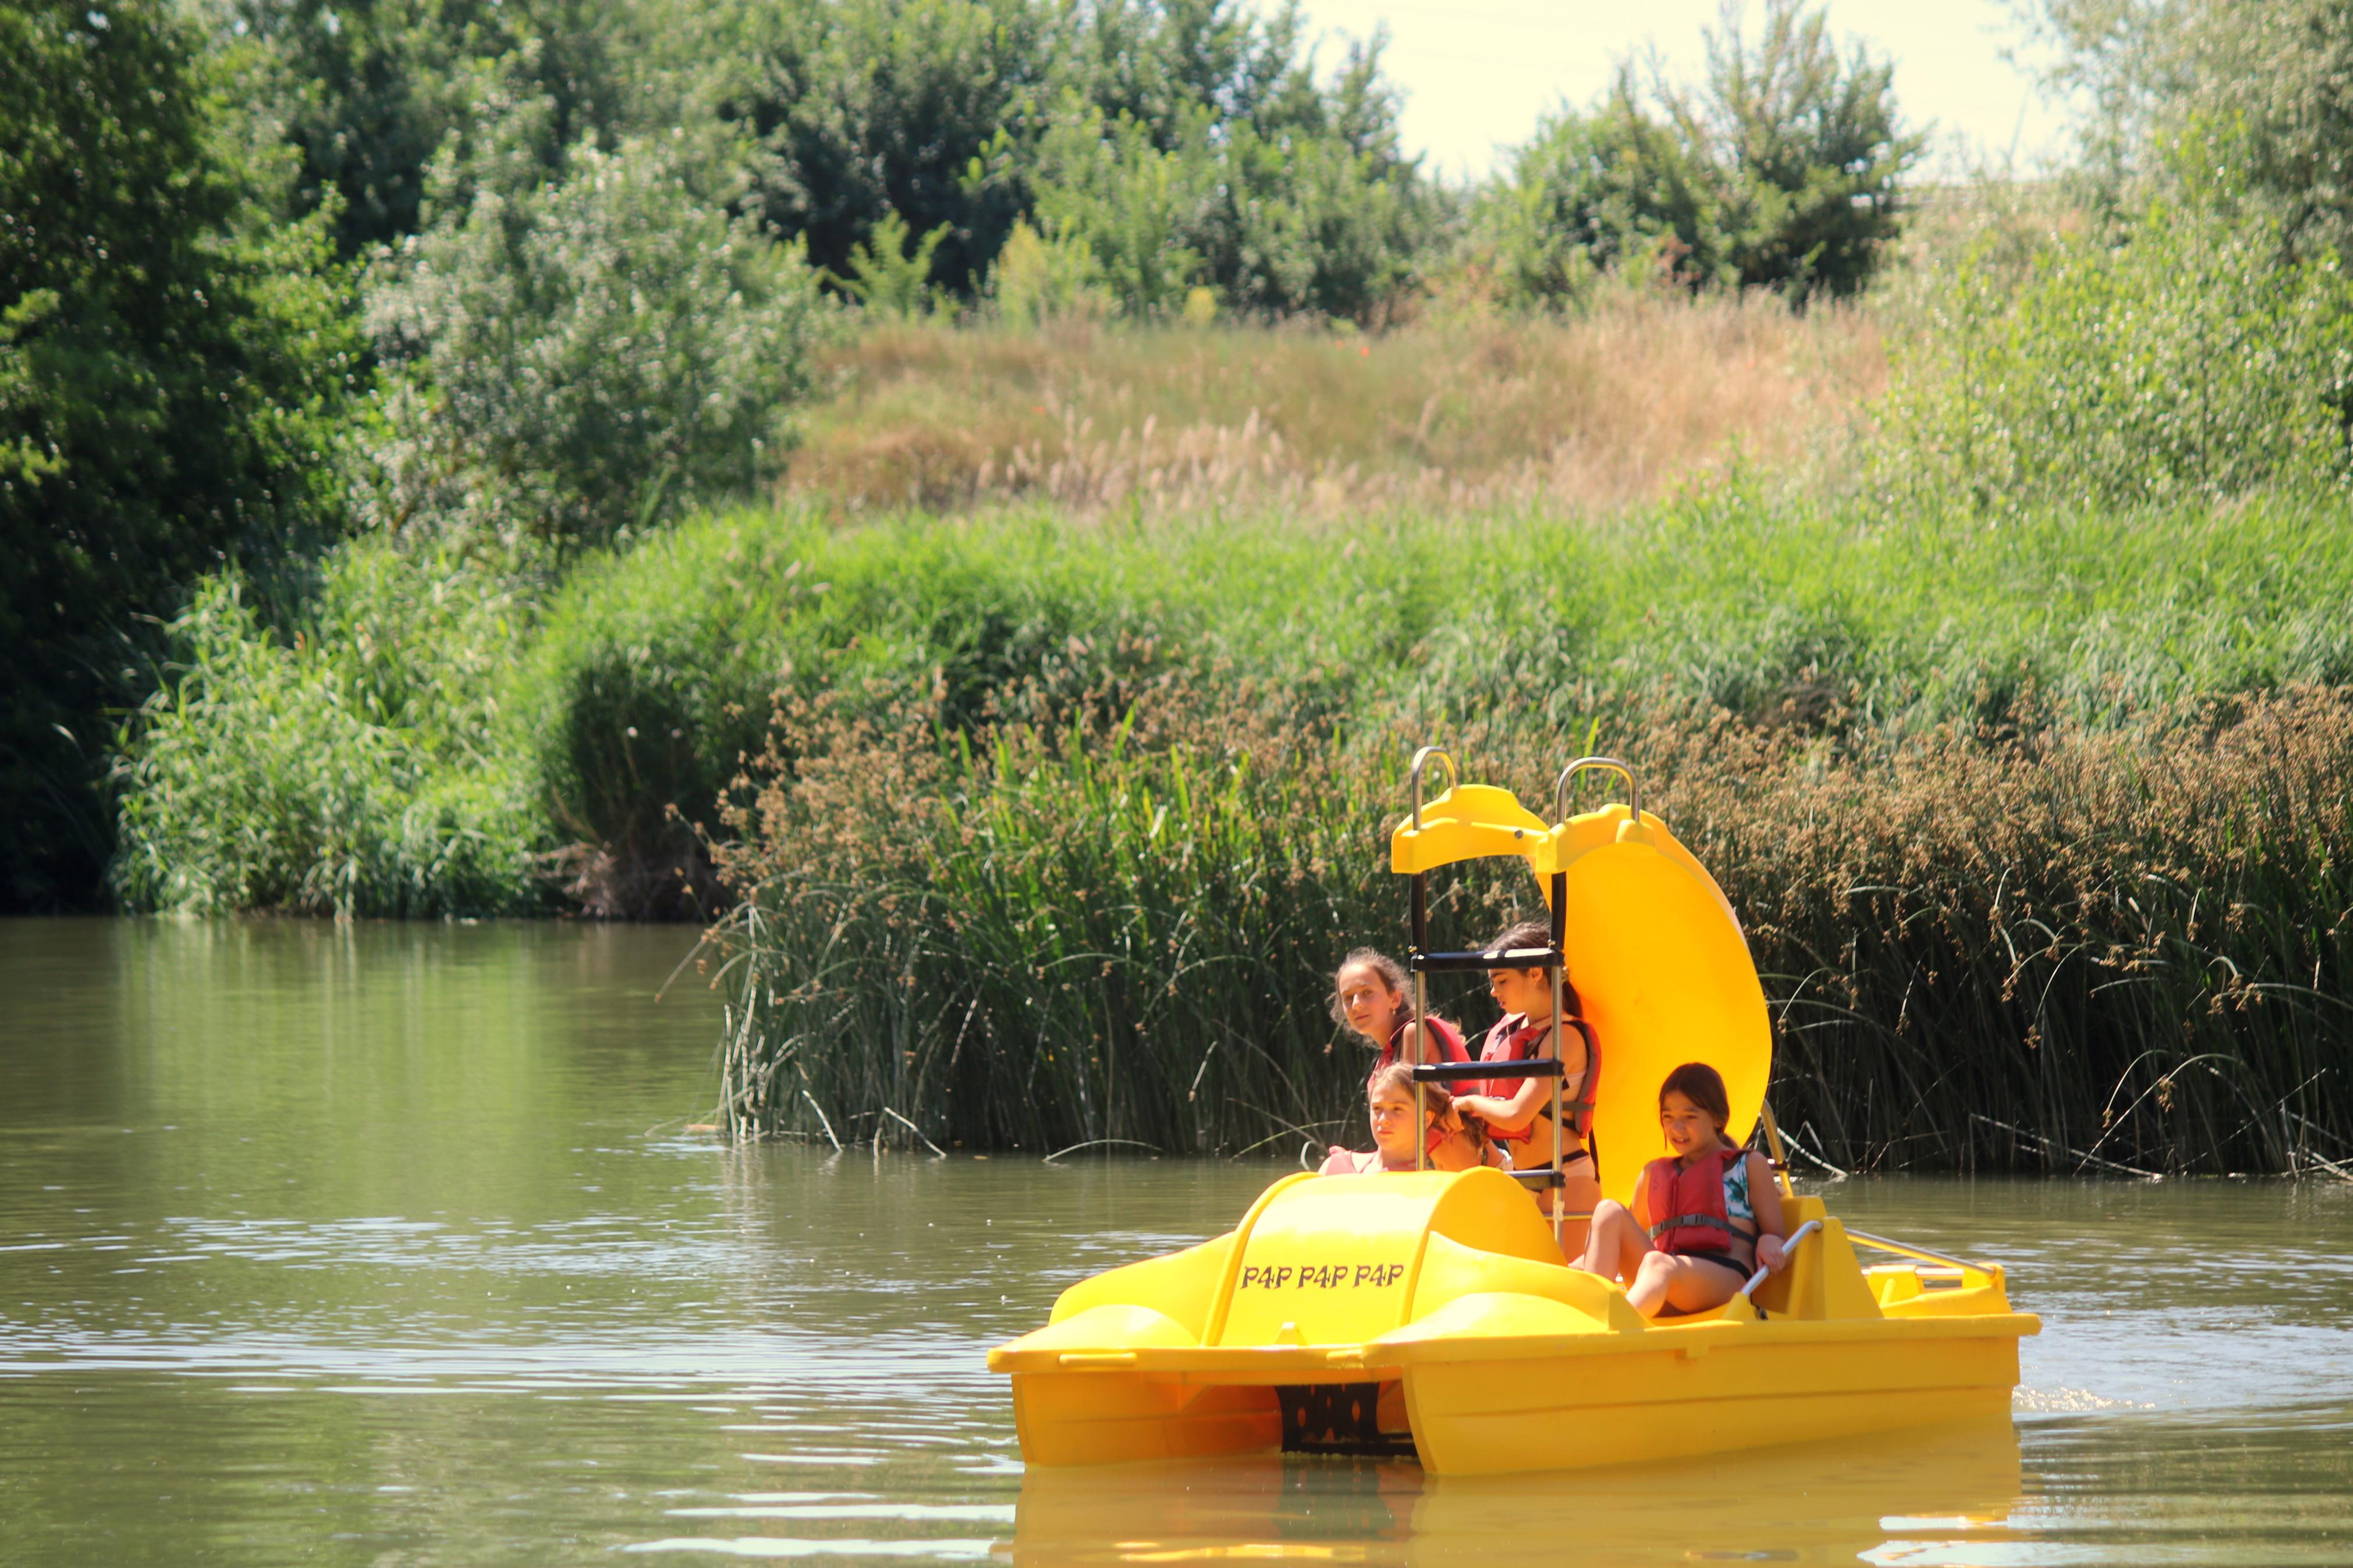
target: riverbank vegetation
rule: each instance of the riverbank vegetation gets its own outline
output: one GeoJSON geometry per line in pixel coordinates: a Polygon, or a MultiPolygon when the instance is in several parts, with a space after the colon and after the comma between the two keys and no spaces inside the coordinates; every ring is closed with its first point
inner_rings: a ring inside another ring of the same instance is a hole
{"type": "MultiPolygon", "coordinates": [[[[1401,921],[1377,854],[1412,744],[1430,739],[1535,798],[1572,752],[1620,751],[1747,918],[1779,1028],[1783,1120],[1829,1164],[2284,1171],[2353,1166],[2345,940],[2353,583],[2347,522],[2353,296],[2338,261],[2337,20],[2313,5],[2274,100],[2233,98],[2236,5],[2047,8],[2070,73],[2103,108],[2070,177],[1913,190],[1920,147],[1878,62],[1792,3],[1715,37],[1701,83],[1625,74],[1596,101],[1548,119],[1484,185],[1447,187],[1402,153],[1376,47],[1316,54],[1292,18],[1210,1],[1066,9],[1021,0],[665,5],[225,10],[18,8],[5,174],[16,208],[137,229],[157,181],[211,190],[169,251],[214,338],[131,314],[109,248],[0,236],[0,522],[16,652],[0,784],[25,829],[8,898],[36,908],[102,885],[126,909],[375,916],[583,915],[716,921],[712,969],[733,995],[723,1092],[736,1131],[1050,1146],[1107,1140],[1225,1152],[1327,1128],[1355,1074],[1316,1003],[1332,958],[1401,921]],[[74,162],[169,99],[171,163],[92,186],[74,162]],[[156,474],[100,460],[131,418],[156,474]],[[125,402],[96,365],[160,391],[125,402]]],[[[1448,917],[1478,936],[1523,890],[1473,880],[1448,917]]]]}

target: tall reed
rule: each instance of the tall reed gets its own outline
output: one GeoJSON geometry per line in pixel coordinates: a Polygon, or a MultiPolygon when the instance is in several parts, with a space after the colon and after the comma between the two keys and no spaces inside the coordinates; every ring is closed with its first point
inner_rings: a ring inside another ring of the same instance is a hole
{"type": "MultiPolygon", "coordinates": [[[[1751,724],[1703,706],[1604,707],[1583,735],[1475,721],[1457,734],[1468,772],[1539,797],[1566,747],[1592,738],[1637,760],[1659,809],[1718,879],[1746,922],[1777,1029],[1776,1103],[1809,1152],[1839,1167],[2316,1171],[2353,1155],[2353,1010],[2344,995],[2353,957],[2353,690],[2308,689],[2235,703],[2170,707],[2105,731],[2018,703],[2005,726],[1947,725],[1894,748],[1842,750],[1818,730],[1751,724]]],[[[1099,1141],[1224,1152],[1354,1131],[1360,1056],[1338,1046],[1322,1005],[1333,960],[1359,941],[1395,941],[1403,903],[1381,847],[1398,809],[1410,725],[1340,735],[1292,727],[1263,692],[1170,684],[1125,708],[999,727],[986,746],[961,743],[923,706],[878,712],[828,699],[786,707],[738,796],[721,867],[744,900],[717,937],[733,966],[725,1106],[736,1131],[903,1136],[895,1114],[942,1143],[1048,1149],[1099,1141]]],[[[1534,889],[1474,879],[1442,916],[1477,936],[1534,889]]]]}

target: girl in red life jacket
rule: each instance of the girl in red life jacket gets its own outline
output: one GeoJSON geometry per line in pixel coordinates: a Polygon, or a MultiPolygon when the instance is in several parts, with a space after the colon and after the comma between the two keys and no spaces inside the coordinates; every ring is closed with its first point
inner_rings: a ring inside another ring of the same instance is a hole
{"type": "MultiPolygon", "coordinates": [[[[1369,1153],[1359,1153],[1334,1145],[1318,1174],[1339,1174],[1411,1171],[1417,1168],[1415,1140],[1415,1088],[1408,1064],[1395,1062],[1376,1071],[1367,1089],[1368,1115],[1376,1148],[1369,1153]]],[[[1484,1163],[1504,1169],[1508,1162],[1479,1133],[1476,1123],[1466,1124],[1453,1115],[1450,1095],[1442,1085],[1422,1085],[1425,1115],[1421,1118],[1428,1168],[1456,1172],[1484,1163]]]]}
{"type": "MultiPolygon", "coordinates": [[[[1567,1127],[1554,1127],[1552,1080],[1499,1073],[1483,1083],[1472,1082],[1453,1101],[1458,1113],[1482,1121],[1518,1170],[1556,1164],[1564,1173],[1562,1187],[1533,1194],[1548,1222],[1556,1206],[1572,1218],[1564,1219],[1561,1237],[1565,1258],[1573,1262],[1584,1255],[1588,1242],[1586,1221],[1601,1199],[1598,1173],[1587,1140],[1591,1110],[1576,1109],[1577,1102],[1588,1100],[1593,1075],[1591,1045],[1579,1018],[1577,995],[1564,976],[1561,1040],[1567,1071],[1559,1087],[1567,1127]]],[[[1496,1063],[1551,1058],[1553,1047],[1553,992],[1549,972],[1540,968],[1490,970],[1488,986],[1505,1015],[1488,1033],[1477,1059],[1496,1063]]],[[[1547,949],[1552,942],[1548,922],[1535,921],[1517,923],[1494,938],[1490,949],[1547,949]]]]}
{"type": "Polygon", "coordinates": [[[1738,1292],[1759,1262],[1776,1272],[1783,1266],[1785,1226],[1778,1189],[1765,1156],[1734,1147],[1723,1132],[1729,1117],[1728,1095],[1719,1073],[1704,1063],[1687,1063],[1667,1076],[1660,1094],[1660,1121],[1670,1153],[1644,1167],[1631,1209],[1605,1200],[1594,1215],[1588,1248],[1578,1268],[1626,1281],[1629,1301],[1647,1317],[1683,1315],[1719,1308],[1738,1292]]]}
{"type": "Polygon", "coordinates": [[[1330,1010],[1335,1021],[1378,1054],[1368,1079],[1399,1059],[1430,1063],[1466,1061],[1470,1059],[1461,1034],[1452,1024],[1432,1015],[1425,1017],[1427,1039],[1416,1032],[1406,972],[1394,959],[1371,948],[1359,948],[1346,955],[1335,977],[1330,1010]]]}

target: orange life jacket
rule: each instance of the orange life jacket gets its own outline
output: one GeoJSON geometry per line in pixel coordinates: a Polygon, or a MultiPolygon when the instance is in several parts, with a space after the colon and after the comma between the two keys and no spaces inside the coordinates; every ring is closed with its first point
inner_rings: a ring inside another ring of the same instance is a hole
{"type": "Polygon", "coordinates": [[[1687,1166],[1673,1155],[1651,1162],[1641,1173],[1646,1212],[1654,1217],[1648,1233],[1654,1247],[1666,1253],[1724,1252],[1736,1242],[1754,1243],[1757,1232],[1752,1228],[1745,1229],[1729,1216],[1725,1185],[1733,1170],[1747,1158],[1746,1150],[1730,1150],[1687,1166]]]}
{"type": "MultiPolygon", "coordinates": [[[[1598,1079],[1599,1059],[1598,1044],[1584,1020],[1569,1015],[1562,1019],[1564,1042],[1572,1032],[1583,1041],[1586,1060],[1582,1078],[1574,1091],[1565,1085],[1563,1110],[1568,1120],[1568,1130],[1580,1143],[1590,1138],[1594,1108],[1593,1088],[1598,1079]]],[[[1541,1045],[1550,1037],[1551,1021],[1530,1025],[1522,1014],[1508,1015],[1492,1028],[1483,1041],[1479,1060],[1500,1063],[1536,1059],[1541,1045]]],[[[1462,1092],[1506,1098],[1526,1080],[1525,1076],[1504,1073],[1482,1082],[1465,1083],[1462,1092]]],[[[1514,1143],[1533,1141],[1534,1121],[1514,1132],[1490,1127],[1490,1137],[1499,1142],[1514,1143]]],[[[1547,1119],[1552,1115],[1549,1096],[1539,1101],[1538,1116],[1547,1119]]]]}

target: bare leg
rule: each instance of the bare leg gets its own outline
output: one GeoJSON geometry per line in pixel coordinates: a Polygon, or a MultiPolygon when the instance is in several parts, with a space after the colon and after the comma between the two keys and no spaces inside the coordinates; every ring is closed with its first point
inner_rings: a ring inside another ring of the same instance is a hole
{"type": "Polygon", "coordinates": [[[1643,1256],[1651,1250],[1647,1235],[1628,1208],[1612,1200],[1601,1200],[1594,1210],[1587,1247],[1578,1267],[1607,1279],[1634,1279],[1643,1256]]]}
{"type": "Polygon", "coordinates": [[[1740,1288],[1740,1281],[1719,1266],[1653,1251],[1641,1259],[1636,1279],[1628,1287],[1629,1302],[1646,1317],[1655,1317],[1662,1308],[1671,1305],[1682,1313],[1702,1312],[1724,1306],[1740,1288]]]}
{"type": "MultiPolygon", "coordinates": [[[[1601,1190],[1589,1162],[1571,1164],[1565,1173],[1565,1184],[1556,1195],[1567,1215],[1597,1214],[1602,1200],[1601,1190]]],[[[1563,1223],[1561,1243],[1565,1258],[1572,1267],[1579,1266],[1588,1248],[1591,1223],[1573,1218],[1563,1223]]]]}

